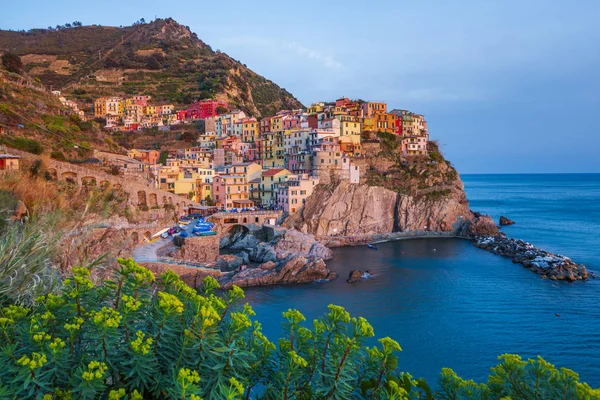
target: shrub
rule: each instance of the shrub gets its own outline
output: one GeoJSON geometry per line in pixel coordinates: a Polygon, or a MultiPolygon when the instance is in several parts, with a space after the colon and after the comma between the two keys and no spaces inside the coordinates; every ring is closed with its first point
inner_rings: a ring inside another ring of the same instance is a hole
{"type": "Polygon", "coordinates": [[[4,67],[10,72],[21,74],[23,71],[23,63],[18,55],[11,53],[7,51],[2,56],[1,60],[4,67]]]}
{"type": "Polygon", "coordinates": [[[22,304],[31,305],[36,297],[55,290],[59,279],[57,270],[52,267],[51,261],[57,247],[58,236],[49,221],[36,219],[33,223],[22,224],[18,223],[10,223],[2,231],[0,235],[0,304],[8,300],[12,303],[22,304]]]}
{"type": "Polygon", "coordinates": [[[44,149],[42,145],[38,142],[32,139],[21,137],[5,137],[2,141],[6,144],[12,147],[38,155],[43,153],[44,149]]]}
{"type": "MultiPolygon", "coordinates": [[[[59,295],[49,294],[38,299],[38,304],[30,309],[11,305],[0,310],[0,333],[5,339],[0,344],[0,394],[10,398],[40,398],[44,397],[75,398],[186,399],[213,398],[234,399],[251,398],[280,399],[432,399],[433,395],[424,381],[398,371],[398,342],[384,337],[373,347],[366,347],[365,342],[374,335],[374,330],[364,318],[354,318],[341,306],[329,305],[327,314],[313,322],[310,328],[305,326],[305,318],[297,309],[283,312],[283,335],[275,345],[263,335],[260,324],[252,319],[255,314],[250,305],[242,303],[244,292],[236,286],[218,293],[219,283],[209,276],[197,290],[188,286],[171,270],[157,277],[131,260],[119,259],[113,278],[105,280],[97,287],[91,282],[89,268],[75,267],[71,277],[65,279],[59,295]]],[[[544,398],[592,399],[599,397],[599,392],[580,382],[576,373],[565,369],[558,370],[541,359],[525,362],[515,355],[502,355],[486,385],[462,380],[452,370],[444,369],[440,379],[439,399],[498,399],[508,395],[515,399],[544,398]]]]}
{"type": "Polygon", "coordinates": [[[64,154],[60,151],[52,151],[51,154],[51,158],[60,161],[67,161],[67,160],[64,154]]]}

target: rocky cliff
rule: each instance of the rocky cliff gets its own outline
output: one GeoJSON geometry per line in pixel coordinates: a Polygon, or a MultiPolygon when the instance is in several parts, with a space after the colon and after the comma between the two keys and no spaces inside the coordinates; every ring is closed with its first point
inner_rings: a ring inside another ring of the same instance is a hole
{"type": "MultiPolygon", "coordinates": [[[[351,184],[347,181],[319,185],[299,212],[290,216],[286,221],[286,225],[316,236],[321,240],[327,241],[327,237],[346,237],[396,232],[422,231],[425,235],[429,232],[451,232],[463,236],[478,233],[479,226],[497,231],[496,225],[488,226],[488,218],[472,213],[459,175],[450,162],[444,159],[436,142],[428,142],[429,154],[417,157],[406,157],[402,153],[397,136],[380,132],[364,134],[364,157],[354,159],[353,163],[360,166],[360,184],[351,184]]],[[[493,234],[486,230],[485,234],[493,234]]]]}
{"type": "Polygon", "coordinates": [[[318,236],[346,236],[418,230],[431,231],[461,231],[469,221],[474,221],[474,215],[469,209],[462,183],[458,177],[454,184],[444,197],[430,197],[425,193],[416,195],[399,193],[383,187],[343,182],[333,186],[319,186],[299,213],[292,215],[286,222],[287,226],[292,226],[304,233],[310,233],[318,236]]]}

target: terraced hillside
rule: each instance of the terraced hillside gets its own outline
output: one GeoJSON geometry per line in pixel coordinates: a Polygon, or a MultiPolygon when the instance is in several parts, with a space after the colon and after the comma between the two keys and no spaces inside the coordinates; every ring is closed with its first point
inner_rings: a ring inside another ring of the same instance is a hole
{"type": "Polygon", "coordinates": [[[255,116],[272,114],[278,110],[302,107],[301,103],[288,92],[269,80],[259,75],[224,53],[213,50],[186,27],[169,18],[121,28],[104,26],[86,26],[66,28],[58,30],[36,29],[28,32],[0,31],[0,51],[9,51],[20,56],[28,73],[53,89],[59,89],[69,96],[84,102],[91,108],[93,98],[105,95],[123,95],[144,94],[153,96],[158,101],[162,100],[182,105],[188,104],[197,99],[214,98],[227,100],[231,105],[255,116]]]}

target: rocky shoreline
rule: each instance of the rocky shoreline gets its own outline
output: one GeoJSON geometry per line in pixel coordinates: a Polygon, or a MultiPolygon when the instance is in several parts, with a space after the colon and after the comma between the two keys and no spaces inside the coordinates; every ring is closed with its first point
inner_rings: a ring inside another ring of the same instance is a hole
{"type": "Polygon", "coordinates": [[[536,247],[530,243],[520,240],[509,238],[502,233],[492,236],[478,236],[474,238],[474,245],[479,248],[501,256],[511,258],[513,262],[520,264],[545,278],[553,280],[563,280],[572,282],[578,280],[586,280],[590,277],[596,278],[593,273],[589,273],[584,265],[575,263],[569,258],[561,255],[557,255],[536,247]]]}
{"type": "Polygon", "coordinates": [[[326,281],[337,278],[337,274],[327,269],[325,261],[332,258],[331,250],[315,240],[314,235],[304,234],[296,230],[265,225],[259,226],[248,225],[221,238],[220,248],[232,251],[237,251],[237,254],[221,255],[217,261],[217,265],[223,274],[217,279],[223,288],[229,288],[233,285],[244,287],[280,284],[309,283],[316,281],[326,281]]]}

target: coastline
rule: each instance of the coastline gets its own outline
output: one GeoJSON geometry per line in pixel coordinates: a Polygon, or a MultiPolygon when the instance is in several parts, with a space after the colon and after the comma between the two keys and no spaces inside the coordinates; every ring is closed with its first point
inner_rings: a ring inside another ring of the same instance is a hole
{"type": "Polygon", "coordinates": [[[395,232],[362,235],[344,236],[315,236],[315,239],[327,247],[331,248],[360,246],[362,245],[383,243],[402,240],[419,239],[454,238],[465,239],[469,240],[469,238],[455,233],[456,232],[430,231],[419,230],[415,231],[395,232]]]}

